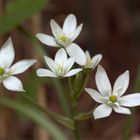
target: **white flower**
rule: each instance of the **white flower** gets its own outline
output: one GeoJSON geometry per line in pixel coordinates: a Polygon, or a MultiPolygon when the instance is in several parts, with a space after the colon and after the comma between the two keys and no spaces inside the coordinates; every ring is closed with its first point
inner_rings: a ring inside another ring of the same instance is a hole
{"type": "Polygon", "coordinates": [[[51,70],[51,71],[47,69],[42,69],[42,68],[37,70],[37,75],[40,77],[69,77],[74,75],[81,71],[82,69],[79,68],[70,70],[73,65],[75,61],[75,59],[73,58],[67,58],[67,55],[64,49],[62,48],[58,50],[55,56],[55,60],[53,60],[50,58],[46,56],[45,55],[45,60],[48,66],[51,70]]]}
{"type": "Polygon", "coordinates": [[[84,68],[89,68],[93,69],[98,65],[102,58],[102,55],[101,54],[95,55],[95,56],[91,58],[91,57],[88,50],[87,52],[86,50],[85,54],[86,58],[86,63],[84,64],[84,68]]]}
{"type": "Polygon", "coordinates": [[[98,66],[97,72],[95,78],[97,87],[99,91],[99,92],[93,89],[87,88],[85,88],[85,91],[97,102],[102,104],[98,106],[93,113],[95,119],[103,118],[109,116],[113,110],[118,113],[125,114],[131,114],[130,110],[127,108],[125,107],[132,107],[140,105],[140,93],[131,94],[131,95],[122,96],[127,89],[129,84],[129,71],[127,71],[122,74],[116,79],[113,89],[112,90],[111,85],[107,75],[105,71],[102,66],[98,66]]]}
{"type": "Polygon", "coordinates": [[[82,29],[83,24],[80,24],[77,28],[77,23],[75,15],[71,14],[67,16],[64,22],[63,27],[62,29],[53,19],[50,22],[50,24],[54,37],[40,33],[37,34],[37,38],[43,43],[50,46],[55,47],[63,47],[61,46],[65,47],[71,44],[77,37],[80,33],[82,29]]]}
{"type": "Polygon", "coordinates": [[[26,70],[36,62],[36,60],[22,60],[18,62],[11,66],[11,64],[12,64],[14,60],[15,54],[11,38],[9,38],[5,43],[0,50],[0,82],[2,82],[6,89],[13,91],[24,91],[22,84],[22,83],[19,79],[12,75],[16,75],[21,73],[25,71],[26,70]]]}
{"type": "Polygon", "coordinates": [[[74,43],[72,43],[77,37],[80,33],[82,29],[83,24],[80,24],[77,28],[77,23],[75,15],[71,14],[67,16],[65,20],[62,28],[53,20],[50,21],[50,23],[53,35],[54,35],[54,37],[45,34],[39,33],[36,35],[39,40],[43,43],[49,46],[56,47],[64,47],[69,55],[72,57],[74,56],[76,59],[76,63],[83,65],[85,62],[85,58],[83,50],[77,45],[74,43]]]}

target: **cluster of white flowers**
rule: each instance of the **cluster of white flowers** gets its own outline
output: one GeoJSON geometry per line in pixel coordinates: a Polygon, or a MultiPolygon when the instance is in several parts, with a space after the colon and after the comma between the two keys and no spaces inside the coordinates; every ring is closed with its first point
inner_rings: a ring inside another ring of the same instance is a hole
{"type": "MultiPolygon", "coordinates": [[[[38,77],[39,76],[60,77],[66,77],[71,76],[76,74],[80,71],[82,71],[82,67],[80,70],[80,68],[69,71],[72,66],[74,63],[74,58],[76,63],[83,67],[83,69],[84,69],[88,68],[93,69],[98,65],[102,58],[101,54],[96,55],[92,59],[88,51],[84,52],[77,44],[73,43],[73,42],[80,33],[82,29],[82,24],[81,24],[77,27],[76,17],[72,14],[71,14],[67,16],[65,20],[62,28],[53,20],[50,21],[51,28],[53,33],[54,37],[40,33],[37,34],[37,38],[43,43],[49,46],[62,48],[56,53],[55,60],[54,62],[51,58],[45,57],[46,62],[49,67],[52,71],[52,72],[48,70],[42,69],[37,70],[38,77]],[[67,59],[66,51],[71,58],[67,59]]],[[[123,95],[127,88],[129,83],[129,71],[127,71],[123,74],[118,77],[114,85],[113,90],[112,90],[110,82],[106,73],[102,66],[98,66],[97,72],[96,75],[96,82],[99,92],[95,90],[89,88],[85,88],[85,91],[97,102],[102,104],[95,109],[93,113],[95,119],[103,118],[109,116],[113,110],[118,113],[127,114],[131,114],[130,110],[124,107],[132,107],[135,106],[140,105],[140,93],[136,93],[131,95],[127,95],[123,97],[120,97],[123,95]]]]}
{"type": "Polygon", "coordinates": [[[77,23],[75,15],[71,14],[67,16],[65,20],[62,28],[53,20],[50,21],[50,24],[54,37],[45,34],[39,33],[36,35],[39,40],[43,43],[47,45],[52,47],[56,47],[60,48],[57,52],[55,56],[55,61],[54,61],[50,58],[46,56],[45,59],[46,62],[51,71],[46,69],[41,69],[37,70],[37,75],[43,77],[41,76],[56,77],[68,77],[76,74],[81,71],[82,71],[82,68],[78,68],[76,69],[70,70],[74,63],[74,62],[78,64],[81,67],[93,69],[96,67],[101,60],[102,59],[102,55],[100,54],[97,55],[92,58],[91,57],[88,51],[84,52],[81,48],[80,46],[73,42],[80,33],[82,29],[83,24],[80,24],[77,28],[77,23]],[[67,54],[68,54],[70,58],[67,59],[67,54]]]}
{"type": "MultiPolygon", "coordinates": [[[[37,75],[40,77],[50,77],[61,78],[73,76],[83,70],[88,69],[94,69],[98,65],[102,58],[102,54],[99,54],[91,58],[91,57],[88,51],[84,52],[78,44],[72,42],[77,38],[80,33],[82,29],[83,24],[80,24],[77,28],[77,23],[76,18],[72,13],[66,17],[62,28],[52,19],[50,22],[51,29],[54,37],[46,34],[39,33],[35,36],[43,43],[49,46],[53,47],[57,47],[59,48],[55,56],[54,60],[47,56],[45,56],[45,60],[47,65],[48,65],[49,69],[39,68],[37,71],[37,75]],[[74,63],[78,64],[79,68],[73,68],[74,63]]],[[[95,119],[103,118],[109,116],[113,110],[118,113],[125,114],[131,114],[131,112],[127,107],[131,107],[140,105],[140,93],[131,94],[131,95],[122,96],[127,89],[129,84],[129,71],[125,72],[116,79],[113,89],[112,90],[111,85],[107,75],[103,67],[99,65],[96,74],[95,78],[97,87],[99,92],[93,89],[89,88],[85,88],[85,90],[96,102],[101,103],[94,111],[93,114],[95,119]]],[[[0,80],[3,84],[8,90],[17,91],[24,91],[21,81],[13,75],[19,74],[23,72],[31,66],[37,61],[33,59],[31,60],[22,60],[16,63],[12,67],[11,65],[14,59],[14,51],[12,42],[10,37],[0,50],[0,80]]]]}

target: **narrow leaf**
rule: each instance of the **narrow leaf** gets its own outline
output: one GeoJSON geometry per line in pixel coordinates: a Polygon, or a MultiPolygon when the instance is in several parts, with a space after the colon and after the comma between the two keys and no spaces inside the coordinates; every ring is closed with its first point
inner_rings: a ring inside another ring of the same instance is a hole
{"type": "Polygon", "coordinates": [[[59,140],[57,139],[66,140],[66,138],[58,128],[45,116],[39,111],[36,110],[36,112],[34,109],[30,108],[28,108],[17,102],[12,100],[9,98],[2,96],[0,98],[0,104],[15,110],[16,111],[24,115],[42,127],[46,130],[47,130],[47,131],[54,139],[59,140]]]}

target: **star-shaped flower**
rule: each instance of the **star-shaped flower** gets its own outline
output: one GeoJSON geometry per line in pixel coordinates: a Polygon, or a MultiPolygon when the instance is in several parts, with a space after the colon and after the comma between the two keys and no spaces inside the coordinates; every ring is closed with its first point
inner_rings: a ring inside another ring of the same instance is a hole
{"type": "Polygon", "coordinates": [[[5,88],[12,91],[24,91],[22,83],[18,78],[13,75],[15,75],[19,74],[25,71],[26,70],[36,62],[36,60],[32,59],[31,60],[25,59],[27,60],[22,60],[12,65],[12,64],[14,60],[15,54],[11,38],[9,38],[5,43],[0,50],[0,82],[2,82],[5,88]]]}
{"type": "Polygon", "coordinates": [[[84,68],[91,69],[93,69],[98,65],[102,58],[102,55],[100,54],[98,54],[91,58],[90,53],[89,55],[89,51],[87,51],[85,52],[86,60],[86,61],[84,65],[84,68]]]}
{"type": "Polygon", "coordinates": [[[127,108],[125,107],[132,107],[140,105],[140,93],[136,93],[128,95],[122,97],[122,96],[127,89],[129,84],[129,71],[127,71],[120,75],[116,80],[114,85],[113,90],[112,90],[110,82],[106,73],[103,67],[102,66],[98,66],[98,67],[95,78],[97,87],[99,91],[99,92],[93,89],[87,88],[85,88],[85,90],[96,102],[101,103],[94,111],[93,114],[95,119],[103,118],[109,116],[113,110],[118,113],[125,114],[131,114],[131,111],[127,108]]]}
{"type": "Polygon", "coordinates": [[[70,57],[75,57],[76,60],[75,60],[77,64],[83,65],[85,62],[85,56],[83,50],[76,44],[72,42],[77,38],[80,33],[82,29],[83,24],[80,24],[77,28],[77,23],[75,15],[71,14],[69,14],[66,18],[65,20],[62,28],[52,19],[50,22],[51,29],[54,36],[54,37],[45,34],[39,33],[36,35],[39,40],[43,43],[49,46],[54,47],[61,47],[65,48],[70,57]]]}
{"type": "Polygon", "coordinates": [[[67,55],[64,49],[62,48],[58,50],[55,56],[55,59],[53,60],[50,58],[46,56],[45,55],[45,60],[48,66],[51,70],[46,69],[42,69],[42,68],[37,70],[37,75],[40,77],[58,77],[60,78],[65,77],[69,77],[74,75],[81,71],[83,69],[79,68],[70,70],[73,65],[75,61],[75,59],[73,58],[67,58],[67,55]]]}

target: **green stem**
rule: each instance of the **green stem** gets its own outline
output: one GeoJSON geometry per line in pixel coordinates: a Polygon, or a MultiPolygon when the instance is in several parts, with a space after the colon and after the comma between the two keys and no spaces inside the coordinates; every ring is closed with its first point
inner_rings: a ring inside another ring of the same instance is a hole
{"type": "Polygon", "coordinates": [[[88,82],[90,74],[91,73],[87,73],[84,78],[81,89],[78,91],[77,98],[80,96],[88,82]]]}
{"type": "Polygon", "coordinates": [[[80,140],[81,139],[80,134],[80,133],[77,121],[75,121],[74,124],[75,129],[74,130],[75,138],[76,140],[80,140]]]}
{"type": "Polygon", "coordinates": [[[61,81],[63,85],[65,92],[65,96],[66,100],[71,102],[71,107],[70,105],[71,109],[71,116],[70,117],[73,122],[73,128],[74,126],[73,132],[76,140],[80,140],[81,139],[80,136],[78,124],[77,120],[75,120],[75,117],[78,112],[77,111],[77,107],[78,103],[77,105],[77,99],[75,95],[71,85],[71,81],[69,79],[69,83],[71,87],[70,88],[69,86],[70,90],[69,92],[67,88],[66,89],[66,84],[64,83],[66,83],[62,78],[61,81]],[[72,94],[69,93],[70,91],[71,93],[72,94]]]}
{"type": "Polygon", "coordinates": [[[80,134],[78,123],[76,119],[75,118],[76,114],[78,113],[77,110],[78,103],[77,102],[77,98],[74,97],[76,96],[72,96],[72,117],[74,124],[74,128],[73,132],[75,136],[75,138],[76,140],[80,140],[81,139],[80,134]]]}
{"type": "Polygon", "coordinates": [[[84,113],[81,113],[81,112],[76,115],[78,116],[75,116],[75,119],[81,121],[81,120],[85,120],[88,119],[93,118],[93,113],[96,108],[98,104],[97,102],[96,104],[92,110],[88,112],[84,113]]]}
{"type": "Polygon", "coordinates": [[[65,113],[68,117],[71,117],[71,113],[69,107],[67,98],[67,94],[66,96],[67,92],[66,94],[64,88],[62,81],[58,79],[53,79],[52,81],[55,86],[58,93],[58,97],[61,105],[65,113]]]}
{"type": "Polygon", "coordinates": [[[85,69],[82,73],[79,74],[83,74],[78,76],[77,76],[74,83],[74,81],[71,80],[73,79],[69,79],[69,86],[71,90],[71,95],[72,111],[72,117],[74,124],[74,128],[75,128],[73,132],[75,136],[76,139],[79,140],[81,139],[80,134],[78,123],[78,119],[75,119],[75,115],[76,117],[78,113],[79,114],[77,110],[78,106],[78,101],[79,97],[83,91],[88,81],[90,73],[88,70],[88,73],[85,69]],[[78,85],[79,83],[79,87],[77,87],[78,85]]]}

